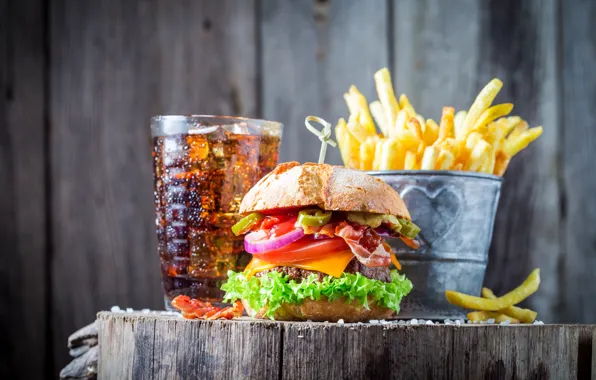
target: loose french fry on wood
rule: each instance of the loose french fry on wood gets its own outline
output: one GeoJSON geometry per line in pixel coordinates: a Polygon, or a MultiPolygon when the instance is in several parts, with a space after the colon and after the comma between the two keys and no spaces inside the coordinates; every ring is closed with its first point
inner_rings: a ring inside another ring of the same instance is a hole
{"type": "Polygon", "coordinates": [[[404,154],[404,150],[401,148],[399,140],[395,138],[389,138],[384,141],[381,155],[382,154],[380,162],[380,170],[395,170],[402,169],[404,166],[405,155],[404,154]]]}
{"type": "MultiPolygon", "coordinates": [[[[537,313],[535,311],[528,309],[520,308],[516,306],[511,306],[497,312],[505,314],[518,320],[524,323],[533,323],[537,317],[537,313]]],[[[487,299],[497,299],[498,297],[493,293],[491,289],[487,288],[482,288],[482,296],[487,299]]]]}
{"type": "MultiPolygon", "coordinates": [[[[384,111],[386,120],[388,125],[394,125],[398,113],[400,109],[399,104],[395,96],[390,73],[386,67],[376,72],[374,75],[378,97],[384,111]]],[[[383,131],[384,136],[388,136],[387,132],[383,131]]]]}
{"type": "Polygon", "coordinates": [[[455,136],[454,117],[454,107],[443,107],[442,114],[439,127],[438,141],[442,141],[447,138],[451,138],[455,136]]]}
{"type": "Polygon", "coordinates": [[[471,321],[476,322],[487,321],[493,319],[495,323],[508,322],[512,324],[518,324],[521,322],[517,319],[502,313],[497,312],[485,311],[474,311],[476,312],[471,312],[467,314],[467,318],[471,321]]]}
{"type": "Polygon", "coordinates": [[[423,133],[423,140],[425,144],[425,145],[429,146],[434,144],[437,140],[439,135],[440,130],[439,127],[435,121],[431,119],[427,119],[425,127],[423,133]]]}
{"type": "Polygon", "coordinates": [[[508,137],[504,142],[503,151],[507,156],[512,157],[518,153],[541,135],[543,131],[542,127],[538,126],[540,127],[531,128],[527,130],[520,132],[520,134],[512,138],[508,137]]]}
{"type": "Polygon", "coordinates": [[[381,103],[377,100],[370,103],[369,107],[372,115],[377,125],[381,131],[384,136],[388,136],[389,127],[390,123],[387,119],[384,109],[381,103]]]}
{"type": "Polygon", "coordinates": [[[449,290],[446,291],[447,300],[452,304],[463,308],[476,310],[493,311],[498,311],[517,304],[525,299],[532,294],[538,289],[540,282],[540,273],[539,269],[535,269],[519,287],[504,295],[495,299],[488,299],[472,296],[449,290]]]}
{"type": "Polygon", "coordinates": [[[499,104],[491,107],[485,110],[480,116],[472,128],[472,131],[476,131],[480,130],[486,126],[493,121],[499,118],[509,114],[513,108],[513,104],[509,103],[499,104]]]}
{"type": "Polygon", "coordinates": [[[436,147],[431,145],[425,148],[421,163],[421,169],[424,170],[431,170],[435,169],[439,155],[439,149],[436,147]]]}
{"type": "Polygon", "coordinates": [[[503,84],[500,80],[495,78],[488,83],[480,92],[470,108],[463,122],[459,133],[461,134],[456,138],[465,138],[472,130],[475,124],[479,119],[482,114],[491,104],[503,85],[503,84]]]}

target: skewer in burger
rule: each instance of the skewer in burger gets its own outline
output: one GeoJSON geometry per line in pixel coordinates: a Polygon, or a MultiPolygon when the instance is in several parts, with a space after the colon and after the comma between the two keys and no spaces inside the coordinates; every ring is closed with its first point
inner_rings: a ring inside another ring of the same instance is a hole
{"type": "Polygon", "coordinates": [[[384,237],[399,238],[412,247],[419,246],[414,239],[420,229],[411,220],[408,210],[398,193],[380,179],[369,176],[362,172],[325,164],[288,162],[279,165],[252,188],[243,199],[240,206],[240,214],[247,215],[231,228],[236,235],[245,234],[244,247],[254,257],[243,272],[229,272],[229,280],[221,287],[226,293],[224,299],[229,302],[241,300],[250,317],[283,320],[343,321],[350,322],[389,318],[398,313],[401,299],[411,291],[413,284],[400,272],[401,267],[384,237]],[[392,263],[397,268],[389,270],[392,263]]]}

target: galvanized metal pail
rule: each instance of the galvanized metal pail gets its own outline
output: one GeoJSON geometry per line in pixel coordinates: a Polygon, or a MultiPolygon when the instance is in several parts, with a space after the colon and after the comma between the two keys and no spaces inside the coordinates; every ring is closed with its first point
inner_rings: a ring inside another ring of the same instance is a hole
{"type": "Polygon", "coordinates": [[[419,250],[410,249],[398,239],[387,239],[402,266],[402,270],[414,285],[413,292],[402,301],[401,318],[452,319],[465,318],[465,311],[448,303],[445,297],[445,290],[454,290],[474,295],[480,294],[488,261],[488,252],[491,240],[502,180],[499,176],[469,172],[443,171],[375,171],[367,173],[385,181],[400,194],[409,209],[412,219],[421,229],[418,239],[420,246],[419,250]]]}

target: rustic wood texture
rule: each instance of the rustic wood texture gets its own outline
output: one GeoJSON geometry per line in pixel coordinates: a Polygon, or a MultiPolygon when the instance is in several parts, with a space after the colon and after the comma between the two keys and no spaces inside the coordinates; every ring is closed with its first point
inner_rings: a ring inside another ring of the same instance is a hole
{"type": "Polygon", "coordinates": [[[70,332],[88,322],[97,311],[115,305],[162,308],[159,267],[156,251],[152,192],[149,117],[159,113],[255,114],[255,53],[250,48],[254,39],[254,3],[239,1],[195,2],[98,1],[94,2],[64,1],[53,3],[51,13],[52,36],[51,97],[52,192],[54,256],[52,271],[53,285],[52,316],[55,335],[54,347],[56,371],[66,363],[67,358],[64,343],[70,332]]]}
{"type": "Polygon", "coordinates": [[[560,264],[563,269],[558,277],[561,288],[560,303],[562,310],[557,318],[565,322],[594,320],[596,316],[594,300],[596,296],[596,288],[591,285],[595,280],[596,256],[596,229],[590,227],[596,224],[596,177],[594,173],[594,153],[596,149],[596,77],[594,68],[596,63],[596,33],[594,27],[596,16],[596,5],[594,1],[575,0],[562,2],[562,51],[561,56],[563,87],[561,150],[565,200],[563,211],[564,228],[563,232],[564,244],[563,249],[564,255],[560,264]]]}
{"type": "Polygon", "coordinates": [[[448,325],[388,325],[249,321],[191,321],[172,316],[102,312],[98,314],[100,350],[99,378],[197,378],[292,379],[379,378],[406,379],[417,378],[450,379],[508,378],[523,379],[575,379],[579,373],[589,374],[592,364],[588,361],[578,366],[580,334],[596,332],[596,326],[560,325],[525,326],[448,325]]]}
{"type": "Polygon", "coordinates": [[[557,315],[559,282],[548,280],[557,278],[561,256],[560,233],[560,204],[558,152],[559,116],[558,99],[559,87],[556,71],[557,57],[556,30],[551,26],[556,24],[556,0],[537,1],[490,1],[485,13],[481,39],[485,42],[480,53],[478,90],[493,77],[499,77],[505,85],[495,101],[515,103],[513,113],[526,119],[531,126],[543,125],[544,133],[537,142],[514,158],[505,174],[490,253],[488,270],[485,283],[498,294],[503,294],[522,281],[535,267],[540,267],[544,279],[539,293],[527,301],[527,305],[537,310],[541,318],[547,321],[560,320],[557,315]],[[511,23],[509,27],[503,30],[503,23],[511,23]]]}
{"type": "MultiPolygon", "coordinates": [[[[377,97],[372,76],[377,69],[389,65],[387,25],[387,5],[385,1],[364,2],[353,0],[332,2],[307,0],[287,1],[263,0],[260,7],[262,59],[263,118],[281,121],[285,126],[280,155],[281,162],[291,160],[316,162],[319,156],[320,142],[304,126],[304,118],[309,115],[318,115],[334,125],[340,117],[348,118],[348,111],[342,96],[353,83],[366,96],[372,99],[377,97]]],[[[341,164],[341,158],[338,149],[328,148],[326,163],[341,164]]]]}
{"type": "Polygon", "coordinates": [[[25,378],[40,379],[44,376],[46,363],[47,306],[46,271],[48,260],[46,253],[46,180],[44,152],[46,148],[45,113],[45,69],[43,1],[27,0],[16,2],[0,0],[0,287],[2,291],[2,301],[0,307],[0,338],[5,343],[0,360],[0,378],[7,379],[25,378]]]}
{"type": "Polygon", "coordinates": [[[99,379],[191,379],[235,379],[280,378],[281,324],[249,321],[231,323],[227,321],[192,321],[170,316],[158,316],[147,314],[117,314],[103,312],[98,315],[100,344],[99,379]]]}
{"type": "MultiPolygon", "coordinates": [[[[361,1],[300,0],[150,1],[0,0],[0,274],[6,300],[0,307],[0,322],[11,327],[0,334],[12,347],[0,360],[0,377],[18,377],[22,368],[29,368],[26,378],[54,377],[67,362],[66,339],[71,332],[91,321],[95,312],[113,305],[162,308],[153,219],[149,116],[160,113],[236,114],[280,120],[286,125],[281,160],[315,161],[320,144],[303,126],[304,117],[312,113],[335,123],[338,117],[349,115],[341,95],[354,83],[371,100],[376,97],[372,75],[382,65],[392,68],[396,91],[407,93],[419,113],[438,119],[443,104],[465,109],[488,79],[498,75],[505,83],[497,102],[512,101],[516,106],[514,112],[545,129],[542,137],[513,161],[505,179],[485,283],[500,294],[514,287],[533,267],[541,267],[543,280],[540,291],[526,302],[547,322],[596,322],[595,289],[589,285],[596,281],[595,214],[596,173],[593,169],[596,114],[596,37],[592,23],[596,16],[596,4],[590,0],[425,0],[387,0],[361,1]],[[38,354],[33,357],[25,355],[32,346],[38,354]]],[[[327,162],[340,163],[339,152],[330,147],[327,162]]]]}

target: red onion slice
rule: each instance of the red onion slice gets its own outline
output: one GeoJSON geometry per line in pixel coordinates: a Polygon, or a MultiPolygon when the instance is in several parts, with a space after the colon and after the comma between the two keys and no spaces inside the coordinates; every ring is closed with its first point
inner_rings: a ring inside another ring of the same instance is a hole
{"type": "Polygon", "coordinates": [[[290,244],[300,239],[305,236],[305,234],[302,228],[297,228],[279,237],[267,238],[267,234],[263,231],[253,232],[245,236],[244,245],[245,250],[249,253],[261,253],[276,249],[278,249],[290,244]]]}

